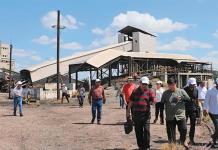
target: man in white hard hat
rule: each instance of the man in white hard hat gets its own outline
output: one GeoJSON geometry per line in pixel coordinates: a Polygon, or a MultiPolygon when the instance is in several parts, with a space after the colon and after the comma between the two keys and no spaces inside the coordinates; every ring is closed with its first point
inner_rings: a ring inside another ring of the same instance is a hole
{"type": "Polygon", "coordinates": [[[126,116],[128,117],[126,118],[130,118],[130,109],[132,113],[132,117],[134,124],[135,128],[135,132],[138,146],[140,150],[150,149],[150,104],[154,104],[155,102],[155,95],[153,91],[152,91],[148,88],[149,82],[149,81],[148,77],[145,76],[140,79],[140,86],[132,92],[129,103],[126,116]]]}
{"type": "Polygon", "coordinates": [[[92,112],[92,118],[91,123],[93,124],[95,120],[96,116],[96,109],[97,111],[97,124],[100,125],[101,123],[102,109],[102,105],[105,104],[106,100],[105,94],[104,92],[104,88],[105,87],[101,86],[101,81],[100,79],[96,79],[95,84],[95,85],[90,91],[88,97],[89,102],[92,107],[91,106],[92,112]]]}
{"type": "Polygon", "coordinates": [[[209,115],[210,117],[213,122],[215,128],[215,132],[212,137],[213,138],[214,146],[216,143],[217,138],[218,140],[218,77],[215,81],[216,86],[208,90],[207,94],[206,95],[203,107],[204,115],[210,114],[209,115]]]}
{"type": "Polygon", "coordinates": [[[23,116],[22,107],[22,95],[23,97],[22,91],[23,93],[22,82],[20,81],[19,80],[16,84],[15,88],[13,90],[13,97],[14,103],[13,101],[14,105],[14,114],[13,112],[14,116],[18,115],[16,114],[17,110],[17,104],[19,107],[19,112],[21,117],[23,116]]]}
{"type": "Polygon", "coordinates": [[[186,121],[187,121],[189,117],[190,119],[190,126],[189,137],[190,141],[189,144],[191,145],[195,145],[195,143],[194,138],[195,134],[196,118],[198,118],[200,111],[198,114],[198,110],[197,107],[198,109],[197,103],[198,105],[198,91],[196,87],[197,83],[195,78],[189,78],[188,82],[188,86],[184,88],[184,89],[189,96],[190,97],[190,101],[187,101],[185,106],[186,108],[186,121]]]}

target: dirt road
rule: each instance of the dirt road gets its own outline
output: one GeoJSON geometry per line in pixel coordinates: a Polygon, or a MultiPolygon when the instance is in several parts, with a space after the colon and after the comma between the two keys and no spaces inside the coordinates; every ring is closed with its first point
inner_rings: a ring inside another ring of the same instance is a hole
{"type": "MultiPolygon", "coordinates": [[[[136,149],[137,147],[134,131],[130,135],[125,135],[122,124],[125,120],[125,109],[120,109],[118,105],[118,101],[112,101],[104,105],[103,110],[103,114],[102,125],[90,124],[91,119],[90,108],[87,104],[84,108],[80,108],[76,105],[75,100],[71,100],[71,104],[57,104],[57,102],[40,102],[42,103],[38,108],[35,104],[31,105],[24,105],[24,117],[15,116],[11,116],[12,112],[12,101],[10,101],[1,97],[0,102],[0,150],[103,150],[101,149],[109,150],[136,149]]],[[[164,144],[168,142],[167,141],[165,129],[165,125],[155,125],[151,124],[151,149],[162,149],[164,144]]]]}

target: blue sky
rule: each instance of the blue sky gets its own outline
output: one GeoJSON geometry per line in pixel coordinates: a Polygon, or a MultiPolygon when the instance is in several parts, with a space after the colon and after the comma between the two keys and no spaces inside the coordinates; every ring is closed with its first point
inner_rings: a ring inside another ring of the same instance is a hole
{"type": "Polygon", "coordinates": [[[185,0],[181,1],[169,0],[118,0],[81,0],[77,1],[69,0],[9,0],[2,1],[0,7],[0,40],[4,43],[8,43],[11,41],[14,46],[14,58],[16,61],[16,70],[29,67],[47,60],[51,60],[56,58],[56,53],[55,38],[56,34],[55,30],[49,27],[55,23],[56,10],[60,9],[62,16],[62,22],[67,28],[61,31],[61,56],[65,57],[84,50],[92,49],[116,42],[117,30],[127,25],[132,25],[153,33],[157,35],[157,51],[163,53],[173,53],[190,54],[202,61],[213,61],[214,67],[218,69],[218,63],[216,59],[218,55],[218,0],[185,0]]]}

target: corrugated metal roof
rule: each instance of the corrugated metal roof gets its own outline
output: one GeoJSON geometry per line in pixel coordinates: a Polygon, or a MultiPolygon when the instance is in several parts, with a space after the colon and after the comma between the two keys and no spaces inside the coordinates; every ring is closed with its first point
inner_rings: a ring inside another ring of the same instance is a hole
{"type": "Polygon", "coordinates": [[[108,51],[102,52],[92,57],[85,62],[87,63],[97,68],[98,68],[110,61],[118,57],[123,56],[135,58],[143,58],[160,59],[171,59],[177,61],[179,64],[181,60],[182,61],[196,61],[196,59],[190,55],[186,55],[172,54],[152,53],[140,52],[123,52],[115,50],[112,50],[108,51]]]}
{"type": "MultiPolygon", "coordinates": [[[[66,57],[61,59],[60,62],[60,63],[65,61],[69,61],[69,60],[78,58],[85,59],[86,61],[86,57],[92,56],[97,53],[108,50],[113,49],[118,49],[123,51],[127,51],[130,50],[128,47],[132,48],[131,45],[132,44],[131,41],[129,41],[125,42],[116,44],[114,44],[101,48],[100,48],[93,50],[88,51],[80,52],[71,56],[66,57]],[[122,50],[121,47],[122,47],[124,46],[124,47],[122,50]]],[[[38,65],[33,66],[27,69],[30,71],[34,71],[43,67],[45,67],[51,65],[56,64],[56,60],[51,60],[53,61],[46,61],[38,65]]]]}
{"type": "MultiPolygon", "coordinates": [[[[61,59],[60,62],[60,72],[61,74],[65,74],[68,73],[70,63],[71,64],[75,64],[82,63],[88,60],[97,54],[106,51],[110,51],[111,49],[123,51],[127,51],[132,50],[132,42],[128,41],[127,42],[116,44],[115,44],[105,47],[93,50],[87,52],[83,52],[67,57],[61,59]]],[[[28,70],[30,71],[31,77],[33,82],[40,80],[53,75],[56,74],[57,67],[56,65],[56,61],[47,61],[43,63],[29,68],[28,70]]]]}
{"type": "MultiPolygon", "coordinates": [[[[141,58],[162,59],[171,59],[177,61],[178,63],[185,62],[197,62],[195,58],[190,55],[170,54],[156,53],[136,52],[128,52],[132,47],[132,42],[124,42],[126,43],[122,43],[95,50],[86,52],[83,52],[72,56],[61,59],[60,64],[60,72],[62,75],[68,73],[69,69],[69,65],[74,64],[79,64],[86,63],[98,68],[111,61],[121,56],[136,58],[141,58]]],[[[53,75],[56,74],[56,61],[49,61],[51,62],[46,62],[37,66],[30,68],[31,77],[33,82],[40,80],[53,75]]]]}

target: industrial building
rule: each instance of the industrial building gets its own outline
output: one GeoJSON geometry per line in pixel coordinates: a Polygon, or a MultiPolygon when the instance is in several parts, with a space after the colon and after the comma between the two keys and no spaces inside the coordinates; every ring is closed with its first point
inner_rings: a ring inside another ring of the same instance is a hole
{"type": "MultiPolygon", "coordinates": [[[[67,82],[71,83],[74,79],[77,88],[78,84],[78,80],[80,77],[82,72],[86,72],[87,75],[91,81],[97,78],[101,78],[103,82],[108,84],[110,86],[112,80],[125,77],[136,73],[140,76],[146,75],[150,77],[150,78],[157,77],[165,81],[170,77],[174,77],[178,79],[180,88],[186,84],[186,80],[190,77],[196,77],[198,81],[212,79],[212,64],[208,62],[201,62],[196,59],[190,55],[171,54],[157,53],[156,48],[156,36],[152,34],[142,30],[136,28],[131,26],[127,26],[119,31],[118,39],[118,43],[101,48],[77,54],[64,58],[60,60],[60,74],[63,76],[68,76],[69,80],[67,82]]],[[[32,67],[27,70],[30,74],[31,80],[33,82],[45,81],[45,79],[50,77],[56,75],[56,61],[49,61],[36,66],[32,67]]]]}
{"type": "MultiPolygon", "coordinates": [[[[5,44],[0,42],[0,69],[5,69],[9,70],[10,68],[10,46],[9,44],[5,44]]],[[[15,62],[12,58],[12,70],[16,69],[15,68],[15,62]]]]}

